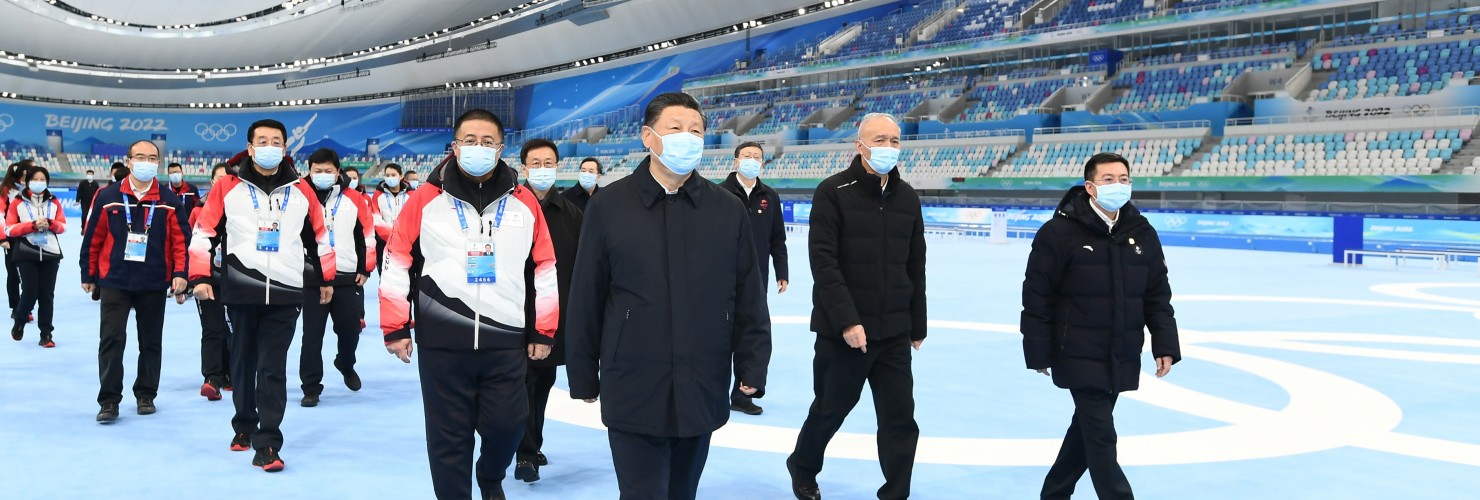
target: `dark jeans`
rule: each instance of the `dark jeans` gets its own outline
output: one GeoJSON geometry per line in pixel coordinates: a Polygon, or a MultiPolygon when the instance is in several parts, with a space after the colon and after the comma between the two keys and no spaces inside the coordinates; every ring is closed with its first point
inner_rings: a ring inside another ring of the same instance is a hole
{"type": "MultiPolygon", "coordinates": [[[[29,313],[35,308],[38,325],[43,336],[50,336],[53,331],[53,307],[55,287],[59,265],[59,261],[39,261],[27,259],[17,259],[16,265],[18,269],[22,286],[19,305],[12,311],[16,326],[27,324],[29,313]]],[[[162,289],[159,295],[163,296],[162,289]]]]}
{"type": "Polygon", "coordinates": [[[1133,499],[1131,487],[1117,460],[1117,434],[1114,427],[1113,412],[1119,394],[1104,391],[1084,390],[1071,390],[1075,411],[1055,462],[1046,476],[1040,496],[1045,499],[1069,499],[1077,483],[1085,472],[1089,472],[1098,497],[1102,499],[1133,499]]]}
{"type": "Polygon", "coordinates": [[[814,400],[800,431],[796,446],[787,463],[797,482],[812,485],[822,469],[825,449],[859,399],[865,381],[871,388],[878,425],[877,446],[885,484],[877,491],[880,499],[908,498],[919,430],[914,415],[912,361],[910,338],[906,335],[870,341],[868,353],[849,347],[841,337],[827,337],[819,335],[814,346],[814,400]]]}
{"type": "Polygon", "coordinates": [[[124,357],[127,338],[127,323],[130,311],[134,311],[139,347],[136,377],[132,390],[136,399],[152,399],[157,396],[160,379],[163,323],[165,314],[166,298],[161,291],[136,291],[102,288],[100,292],[100,340],[98,350],[100,389],[97,399],[99,404],[119,404],[122,400],[122,391],[124,375],[124,357]]]}
{"type": "Polygon", "coordinates": [[[230,378],[230,330],[226,317],[225,306],[218,300],[197,300],[196,304],[200,318],[202,335],[201,344],[201,372],[204,379],[218,389],[224,387],[230,378]]]}
{"type": "Polygon", "coordinates": [[[608,436],[622,500],[694,500],[707,458],[712,434],[683,438],[657,437],[608,429],[608,436]]]}
{"type": "Polygon", "coordinates": [[[557,378],[557,366],[530,366],[526,375],[526,383],[529,405],[529,414],[526,427],[517,454],[517,461],[534,461],[537,454],[541,452],[543,441],[543,426],[550,393],[557,378]]]}

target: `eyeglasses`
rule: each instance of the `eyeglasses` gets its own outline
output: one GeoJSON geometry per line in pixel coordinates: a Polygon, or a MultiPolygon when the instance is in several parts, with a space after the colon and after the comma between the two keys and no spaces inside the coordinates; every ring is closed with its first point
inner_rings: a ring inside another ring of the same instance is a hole
{"type": "Polygon", "coordinates": [[[129,158],[136,162],[156,162],[159,160],[159,156],[155,155],[151,156],[147,156],[142,154],[138,154],[130,157],[129,158]]]}
{"type": "Polygon", "coordinates": [[[497,149],[502,149],[503,144],[487,140],[479,142],[469,139],[455,141],[460,145],[468,147],[475,146],[479,146],[497,149]]]}
{"type": "Polygon", "coordinates": [[[553,161],[546,161],[542,162],[538,161],[531,161],[525,164],[531,168],[553,168],[558,166],[558,162],[551,160],[553,161]]]}

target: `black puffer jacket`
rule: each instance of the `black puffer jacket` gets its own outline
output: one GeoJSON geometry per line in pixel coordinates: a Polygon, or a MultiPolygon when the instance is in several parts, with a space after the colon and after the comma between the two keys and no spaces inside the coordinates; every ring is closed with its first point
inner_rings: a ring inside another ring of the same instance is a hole
{"type": "Polygon", "coordinates": [[[1112,230],[1096,213],[1085,187],[1077,185],[1064,196],[1054,217],[1039,230],[1034,239],[1023,286],[1023,310],[1020,324],[1027,367],[1031,369],[1051,368],[1055,385],[1068,389],[1101,389],[1115,392],[1137,390],[1146,329],[1151,332],[1153,357],[1169,356],[1178,362],[1180,353],[1165,259],[1156,231],[1132,204],[1122,207],[1112,230]]]}
{"type": "Polygon", "coordinates": [[[881,189],[879,177],[865,170],[860,156],[855,156],[849,168],[824,180],[815,191],[809,226],[809,253],[814,281],[811,329],[822,336],[841,337],[844,330],[854,325],[862,325],[869,341],[907,335],[914,341],[926,338],[926,292],[925,273],[926,251],[921,203],[916,191],[900,178],[898,168],[890,172],[887,185],[881,189]]]}

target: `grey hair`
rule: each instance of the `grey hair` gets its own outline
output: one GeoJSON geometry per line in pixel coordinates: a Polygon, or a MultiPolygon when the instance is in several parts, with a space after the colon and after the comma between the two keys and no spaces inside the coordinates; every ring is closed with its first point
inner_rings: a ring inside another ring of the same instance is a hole
{"type": "Polygon", "coordinates": [[[862,117],[858,125],[858,138],[862,139],[862,128],[869,122],[876,119],[886,119],[898,125],[898,122],[893,115],[888,113],[872,112],[874,113],[869,113],[862,117]]]}

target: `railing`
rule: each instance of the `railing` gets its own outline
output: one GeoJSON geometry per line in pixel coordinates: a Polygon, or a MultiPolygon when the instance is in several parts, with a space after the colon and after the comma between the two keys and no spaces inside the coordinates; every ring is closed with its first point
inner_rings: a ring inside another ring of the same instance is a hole
{"type": "Polygon", "coordinates": [[[276,88],[280,90],[317,84],[333,82],[362,77],[370,76],[370,70],[363,70],[357,69],[353,72],[349,72],[306,79],[294,80],[286,80],[276,85],[276,88]]]}
{"type": "Polygon", "coordinates": [[[1034,128],[1034,136],[1046,134],[1050,135],[1107,132],[1154,130],[1202,128],[1211,128],[1211,122],[1207,120],[1190,120],[1185,121],[1150,123],[1132,123],[1101,125],[1091,125],[1068,127],[1054,127],[1034,128]]]}
{"type": "MultiPolygon", "coordinates": [[[[1139,209],[1195,211],[1210,210],[1239,213],[1249,215],[1314,215],[1347,214],[1424,215],[1437,217],[1445,216],[1480,216],[1480,205],[1466,204],[1419,203],[1363,203],[1341,202],[1275,201],[1183,200],[1136,199],[1133,204],[1139,209]]],[[[926,204],[997,206],[1028,208],[1053,208],[1060,202],[1062,192],[1045,192],[1044,197],[1031,197],[955,196],[948,197],[932,196],[922,196],[921,201],[926,204]]],[[[804,194],[795,199],[809,199],[804,194]]],[[[790,200],[792,196],[783,196],[783,200],[790,200]]]]}
{"type": "MultiPolygon", "coordinates": [[[[1363,116],[1344,114],[1337,116],[1327,116],[1323,114],[1318,113],[1309,115],[1286,115],[1244,118],[1233,118],[1225,120],[1225,126],[1232,127],[1242,126],[1265,125],[1298,124],[1329,121],[1348,121],[1362,118],[1363,116]]],[[[1380,106],[1369,110],[1356,110],[1360,111],[1370,111],[1373,118],[1389,118],[1396,114],[1411,117],[1426,117],[1480,116],[1480,107],[1419,108],[1403,109],[1393,109],[1389,106],[1380,106]]]]}

